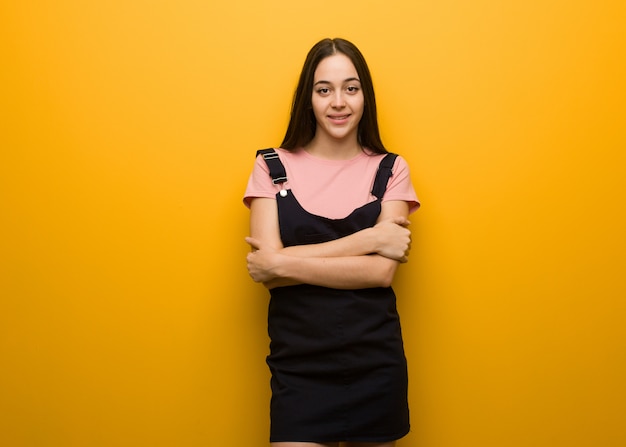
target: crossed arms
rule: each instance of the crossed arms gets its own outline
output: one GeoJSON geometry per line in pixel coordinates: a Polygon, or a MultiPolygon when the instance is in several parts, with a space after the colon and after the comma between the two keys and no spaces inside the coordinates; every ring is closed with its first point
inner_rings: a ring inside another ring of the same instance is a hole
{"type": "Polygon", "coordinates": [[[247,255],[248,272],[254,281],[263,283],[268,289],[280,286],[295,285],[304,283],[340,289],[352,289],[390,286],[398,264],[407,261],[411,243],[408,216],[409,207],[407,203],[402,201],[391,201],[383,202],[381,212],[376,225],[342,238],[324,243],[284,247],[280,238],[276,200],[268,198],[254,198],[250,206],[250,236],[245,239],[253,250],[247,255]]]}

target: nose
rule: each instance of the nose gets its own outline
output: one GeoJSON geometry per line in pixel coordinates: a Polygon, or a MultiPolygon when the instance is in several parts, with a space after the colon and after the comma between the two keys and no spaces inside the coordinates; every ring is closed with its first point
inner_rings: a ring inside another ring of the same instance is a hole
{"type": "Polygon", "coordinates": [[[339,91],[338,91],[334,94],[331,105],[333,108],[337,108],[340,109],[346,106],[346,103],[343,94],[343,92],[339,91]]]}

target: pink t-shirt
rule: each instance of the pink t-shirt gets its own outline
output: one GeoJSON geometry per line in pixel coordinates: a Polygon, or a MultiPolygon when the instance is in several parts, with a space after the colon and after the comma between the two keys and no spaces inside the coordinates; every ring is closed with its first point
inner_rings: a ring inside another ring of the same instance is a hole
{"type": "MultiPolygon", "coordinates": [[[[331,160],[315,157],[303,150],[289,151],[282,149],[275,149],[285,168],[288,180],[284,184],[273,185],[267,165],[261,156],[257,158],[244,195],[244,203],[249,206],[252,198],[262,197],[267,198],[275,198],[276,193],[282,189],[290,189],[302,207],[310,213],[333,219],[344,218],[357,208],[377,199],[371,193],[378,166],[385,154],[369,155],[363,152],[350,160],[331,160]]],[[[409,202],[410,212],[417,210],[420,205],[410,179],[409,169],[405,160],[398,156],[392,169],[393,174],[389,181],[382,201],[397,200],[409,202]]]]}

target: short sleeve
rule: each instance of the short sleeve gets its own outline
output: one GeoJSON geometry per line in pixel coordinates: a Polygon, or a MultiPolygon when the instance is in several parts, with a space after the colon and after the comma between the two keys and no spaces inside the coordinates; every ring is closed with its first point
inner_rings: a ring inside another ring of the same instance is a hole
{"type": "Polygon", "coordinates": [[[257,156],[252,172],[249,177],[243,200],[244,204],[249,208],[252,198],[274,198],[279,189],[276,185],[274,185],[269,173],[269,169],[262,156],[257,156]]]}
{"type": "Polygon", "coordinates": [[[392,172],[393,174],[389,180],[386,191],[383,198],[383,202],[393,200],[406,201],[409,205],[409,214],[415,211],[421,206],[411,181],[409,167],[406,161],[401,156],[397,156],[392,172]]]}

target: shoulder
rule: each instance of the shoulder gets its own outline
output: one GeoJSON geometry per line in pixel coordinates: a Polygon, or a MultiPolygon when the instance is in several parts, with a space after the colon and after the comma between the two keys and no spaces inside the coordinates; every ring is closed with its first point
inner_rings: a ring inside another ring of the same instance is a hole
{"type": "Polygon", "coordinates": [[[408,163],[404,157],[396,152],[392,151],[385,153],[377,153],[373,152],[368,149],[364,149],[365,154],[367,154],[371,159],[376,161],[377,164],[381,162],[387,155],[395,156],[395,159],[393,163],[392,170],[394,173],[398,171],[408,171],[409,168],[408,163]]]}
{"type": "Polygon", "coordinates": [[[398,153],[394,151],[390,151],[385,154],[380,154],[379,153],[380,157],[384,157],[388,155],[393,155],[395,158],[393,165],[392,170],[395,174],[398,171],[408,171],[409,167],[408,163],[404,157],[398,153]]]}
{"type": "Polygon", "coordinates": [[[394,165],[395,170],[396,169],[407,170],[409,169],[409,167],[408,163],[405,158],[400,155],[397,155],[394,165]]]}
{"type": "Polygon", "coordinates": [[[302,158],[302,150],[297,149],[293,150],[288,150],[281,148],[275,148],[271,148],[261,149],[256,151],[256,159],[257,163],[261,162],[262,164],[266,158],[271,158],[275,153],[282,162],[296,160],[302,158]]]}

